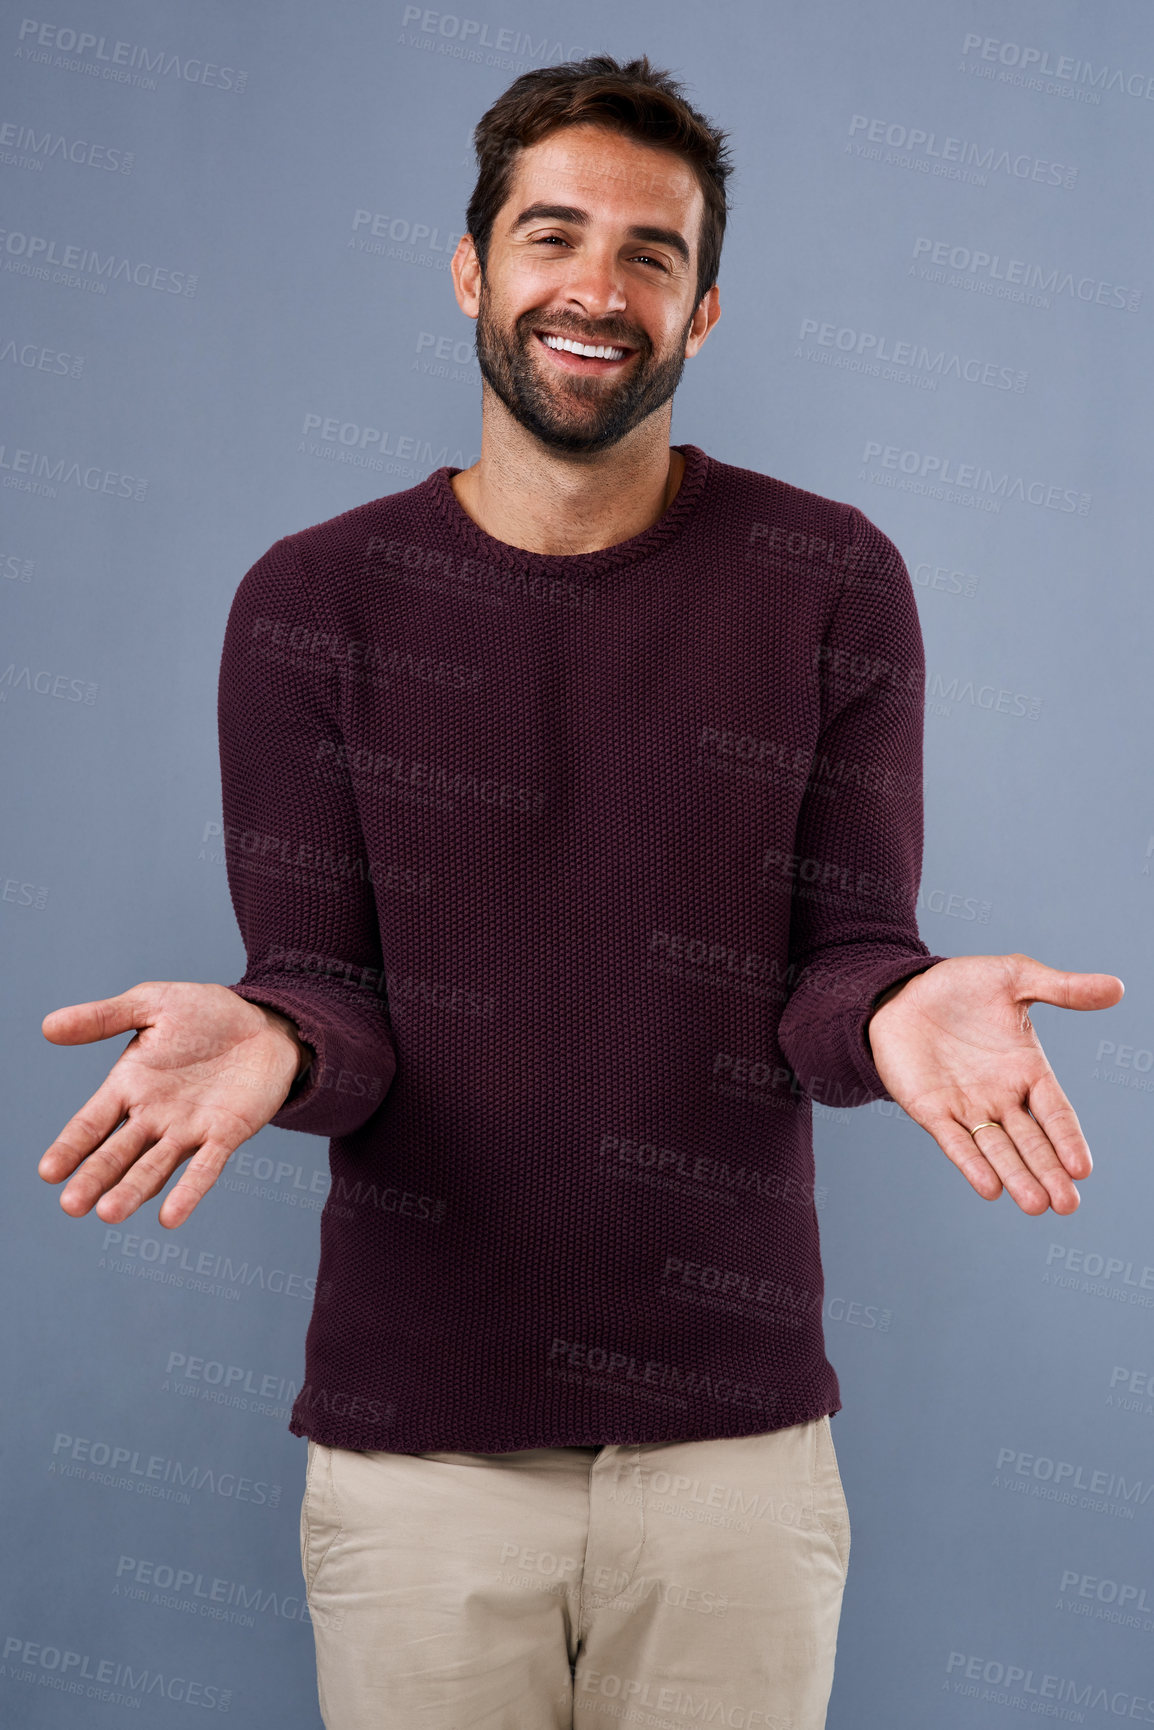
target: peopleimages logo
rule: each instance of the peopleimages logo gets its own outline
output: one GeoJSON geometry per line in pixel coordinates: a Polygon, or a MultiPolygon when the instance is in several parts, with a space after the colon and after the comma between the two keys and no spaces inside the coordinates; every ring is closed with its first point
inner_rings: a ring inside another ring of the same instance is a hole
{"type": "Polygon", "coordinates": [[[799,342],[810,342],[833,353],[818,356],[797,348],[797,358],[818,358],[836,366],[845,365],[873,376],[888,376],[903,369],[928,375],[926,385],[936,390],[938,378],[951,379],[1003,391],[1024,392],[1028,378],[1026,371],[912,341],[806,317],[801,320],[799,342]]]}
{"type": "Polygon", "coordinates": [[[246,1395],[259,1402],[268,1401],[293,1402],[300,1390],[299,1385],[287,1377],[271,1372],[261,1372],[247,1367],[173,1349],[167,1355],[164,1381],[160,1391],[171,1392],[173,1383],[178,1392],[185,1386],[203,1387],[231,1398],[232,1402],[244,1405],[246,1395]]]}
{"type": "Polygon", "coordinates": [[[430,440],[415,433],[409,434],[368,424],[342,420],[338,417],[309,412],[304,415],[297,445],[297,454],[379,472],[423,475],[436,466],[467,466],[472,460],[459,447],[452,451],[446,445],[434,446],[430,440]]]}
{"type": "Polygon", "coordinates": [[[1129,1258],[1085,1250],[1068,1244],[1051,1242],[1046,1255],[1046,1265],[1048,1269],[1056,1262],[1067,1272],[1078,1273],[1108,1282],[1120,1277],[1122,1284],[1136,1291],[1154,1291],[1154,1264],[1140,1264],[1129,1258]]]}
{"type": "Polygon", "coordinates": [[[304,1592],[289,1592],[206,1574],[197,1567],[121,1554],[117,1562],[111,1595],[179,1610],[249,1628],[255,1627],[257,1613],[287,1620],[310,1622],[312,1618],[304,1592]]]}
{"type": "Polygon", "coordinates": [[[1154,1699],[1097,1680],[1090,1682],[1047,1672],[1037,1672],[1030,1666],[954,1651],[947,1657],[946,1672],[952,1692],[978,1700],[1013,1706],[1017,1709],[1075,1721],[1084,1721],[1080,1711],[1063,1711],[1061,1704],[1046,1706],[1040,1702],[1062,1702],[1068,1707],[1089,1707],[1117,1717],[1154,1725],[1154,1699]]]}
{"type": "Polygon", "coordinates": [[[1144,1507],[1154,1491],[1154,1483],[1137,1478],[1129,1479],[1120,1473],[1091,1468],[1080,1463],[1058,1460],[1003,1446],[997,1451],[996,1471],[1056,1486],[1068,1485],[1070,1490],[1081,1491],[1092,1497],[1116,1498],[1120,1503],[1144,1507]]]}
{"type": "Polygon", "coordinates": [[[1004,174],[1012,178],[1071,189],[1077,184],[1078,168],[993,146],[983,147],[969,140],[854,113],[851,118],[846,151],[864,158],[950,178],[963,179],[969,184],[987,185],[987,174],[1004,174]]]}
{"type": "Polygon", "coordinates": [[[415,263],[447,270],[450,257],[455,253],[460,237],[459,231],[450,230],[443,236],[437,226],[359,207],[353,212],[352,233],[345,248],[402,262],[415,263]]]}
{"type": "Polygon", "coordinates": [[[79,1651],[60,1645],[8,1635],[3,1645],[2,1672],[16,1682],[54,1688],[65,1693],[139,1710],[147,1695],[151,1706],[159,1699],[210,1710],[229,1711],[233,1690],[183,1675],[174,1675],[96,1653],[79,1651]]]}
{"type": "Polygon", "coordinates": [[[168,1242],[109,1226],[102,1235],[99,1267],[107,1266],[118,1272],[129,1272],[176,1287],[208,1291],[212,1296],[224,1292],[239,1296],[240,1288],[254,1288],[305,1300],[321,1296],[323,1285],[318,1292],[316,1277],[250,1262],[235,1263],[229,1255],[206,1250],[197,1252],[188,1244],[168,1242]]]}
{"type": "Polygon", "coordinates": [[[149,484],[147,479],[100,467],[79,459],[29,450],[0,443],[0,486],[51,498],[57,497],[62,486],[85,492],[130,499],[136,502],[144,502],[149,484]]]}
{"type": "Polygon", "coordinates": [[[149,1495],[162,1500],[177,1500],[188,1506],[190,1489],[232,1500],[274,1508],[279,1506],[283,1486],[211,1466],[199,1465],[157,1454],[144,1455],[139,1448],[103,1439],[77,1437],[65,1432],[56,1432],[48,1468],[52,1476],[80,1478],[149,1495]]]}
{"type": "Polygon", "coordinates": [[[1126,1584],[1103,1578],[1075,1569],[1066,1569],[1061,1574],[1059,1592],[1063,1595],[1068,1592],[1079,1597],[1105,1604],[1133,1605],[1149,1614],[1154,1614],[1154,1604],[1148,1598],[1145,1585],[1126,1584]]]}
{"type": "Polygon", "coordinates": [[[41,170],[48,160],[66,161],[108,172],[132,173],[135,153],[83,139],[74,139],[49,131],[37,131],[34,127],[4,121],[0,126],[0,161],[9,166],[41,170]]]}
{"type": "Polygon", "coordinates": [[[967,494],[983,502],[983,509],[1000,510],[1002,502],[1015,500],[1040,508],[1085,516],[1091,511],[1092,494],[1007,471],[998,472],[974,462],[958,463],[951,457],[866,440],[861,461],[880,461],[881,470],[895,474],[893,482],[866,469],[859,478],[939,497],[968,503],[967,494]]]}
{"type": "Polygon", "coordinates": [[[1043,265],[920,235],[915,239],[908,274],[927,280],[1045,307],[1052,304],[1050,297],[1067,296],[1074,301],[1137,312],[1144,291],[1089,276],[1080,276],[1059,266],[1043,265]]]}
{"type": "Polygon", "coordinates": [[[962,47],[963,63],[968,60],[974,65],[984,62],[1015,70],[1030,77],[1050,78],[1099,91],[1110,91],[1143,100],[1154,100],[1154,73],[1128,72],[1105,63],[1100,65],[1073,57],[1053,55],[1049,49],[1010,42],[967,32],[962,47]]]}
{"type": "Polygon", "coordinates": [[[112,253],[104,254],[93,248],[59,242],[53,238],[0,228],[0,252],[4,269],[45,281],[65,282],[70,286],[86,286],[98,293],[106,293],[108,282],[120,282],[171,294],[195,295],[198,279],[196,275],[159,266],[146,261],[112,253]]]}
{"type": "Polygon", "coordinates": [[[248,72],[195,57],[184,57],[177,54],[25,17],[18,28],[17,59],[81,72],[116,82],[137,84],[155,90],[159,78],[174,78],[182,82],[239,93],[245,89],[248,72]]]}
{"type": "MultiPolygon", "coordinates": [[[[6,363],[30,370],[79,379],[83,372],[85,363],[84,358],[61,352],[42,344],[9,338],[0,338],[0,364],[6,363]]],[[[0,569],[0,575],[9,574],[0,569]]]]}
{"type": "Polygon", "coordinates": [[[488,19],[469,18],[455,13],[443,13],[423,5],[409,4],[404,8],[398,42],[402,45],[473,62],[480,65],[525,69],[526,65],[542,65],[579,59],[595,52],[594,48],[545,35],[535,39],[525,31],[492,25],[488,19]],[[406,34],[413,25],[418,33],[406,34]]]}

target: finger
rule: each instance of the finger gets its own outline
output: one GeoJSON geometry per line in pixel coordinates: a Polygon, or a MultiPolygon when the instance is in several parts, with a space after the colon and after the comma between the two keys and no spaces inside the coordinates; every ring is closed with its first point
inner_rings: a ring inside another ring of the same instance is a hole
{"type": "Polygon", "coordinates": [[[987,1162],[1011,1197],[1024,1212],[1033,1215],[1044,1213],[1050,1206],[1049,1191],[1027,1168],[1018,1153],[1012,1138],[1004,1126],[1004,1119],[1011,1115],[1013,1107],[1003,1104],[996,1108],[999,1115],[994,1121],[986,1122],[986,1117],[993,1115],[994,1108],[989,1108],[980,1121],[984,1124],[972,1138],[987,1162]]]}
{"type": "Polygon", "coordinates": [[[1064,1168],[1072,1177],[1085,1178],[1093,1170],[1093,1160],[1077,1115],[1051,1069],[1029,1088],[1028,1102],[1030,1110],[1048,1138],[1064,1168]]]}
{"type": "Polygon", "coordinates": [[[213,1185],[234,1149],[231,1145],[214,1142],[205,1142],[162,1203],[158,1216],[160,1224],[168,1228],[175,1228],[186,1221],[198,1203],[213,1185]]]}
{"type": "Polygon", "coordinates": [[[1013,958],[1018,965],[1015,977],[1015,993],[1032,1001],[1042,1001],[1067,1009],[1088,1011],[1112,1006],[1121,1000],[1126,988],[1119,977],[1103,973],[1075,972],[1053,968],[1027,955],[1017,954],[1013,958]]]}
{"type": "MultiPolygon", "coordinates": [[[[986,1148],[986,1156],[999,1172],[1007,1189],[1027,1213],[1045,1212],[1048,1206],[1061,1215],[1075,1212],[1081,1200],[1070,1175],[1042,1126],[1021,1104],[1002,1108],[1001,1127],[1009,1143],[1004,1166],[997,1155],[986,1148]],[[1033,1204],[1039,1186],[1046,1198],[1040,1208],[1033,1204]]],[[[984,1147],[988,1137],[993,1138],[994,1130],[981,1130],[978,1135],[984,1147]]]]}
{"type": "Polygon", "coordinates": [[[91,1154],[88,1160],[70,1181],[60,1196],[60,1206],[75,1217],[87,1214],[99,1198],[119,1181],[127,1169],[158,1137],[157,1132],[149,1128],[139,1119],[130,1116],[119,1129],[91,1154]]]}
{"type": "Polygon", "coordinates": [[[119,1224],[162,1189],[178,1166],[200,1147],[199,1138],[190,1142],[188,1135],[182,1138],[170,1132],[158,1139],[125,1170],[119,1181],[110,1186],[97,1202],[96,1213],[107,1224],[119,1224]]]}
{"type": "Polygon", "coordinates": [[[57,1044],[89,1043],[148,1026],[156,1006],[144,987],[137,987],[113,997],[60,1007],[44,1016],[41,1026],[44,1037],[57,1044]]]}
{"type": "Polygon", "coordinates": [[[38,1167],[39,1175],[47,1182],[60,1182],[76,1169],[77,1165],[103,1143],[126,1117],[127,1103],[121,1094],[111,1089],[101,1088],[66,1124],[60,1134],[42,1155],[38,1167]]]}
{"type": "Polygon", "coordinates": [[[965,1127],[951,1116],[925,1120],[924,1125],[946,1155],[959,1169],[973,1188],[983,1199],[996,1200],[1001,1195],[1003,1187],[1001,1180],[965,1127]]]}

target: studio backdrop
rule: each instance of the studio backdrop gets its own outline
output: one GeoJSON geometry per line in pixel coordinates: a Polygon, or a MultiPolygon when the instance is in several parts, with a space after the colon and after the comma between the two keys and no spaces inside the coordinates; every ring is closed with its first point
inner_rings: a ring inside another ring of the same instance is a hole
{"type": "Polygon", "coordinates": [[[320,1724],[297,1538],[306,1448],[286,1427],[301,1380],[329,1164],[323,1139],[267,1128],[240,1149],[184,1227],[161,1228],[156,1198],[119,1226],[66,1216],[36,1169],[42,1152],[105,1077],[127,1040],[56,1048],[39,1033],[46,1012],[158,979],[234,982],[245,968],[224,868],[215,704],[224,623],[239,578],[276,538],[480,456],[480,370],[448,273],[473,183],[472,126],[522,71],[598,53],[650,56],[729,137],[736,168],[719,282],[722,318],[674,398],[673,440],[858,506],[899,545],[915,586],[926,648],[923,940],[947,956],[1022,951],[1056,967],[1119,974],[1128,990],[1110,1011],[1034,1010],[1035,1026],[1096,1158],[1076,1214],[1026,1217],[1009,1198],[983,1202],[922,1129],[891,1103],[814,1111],[828,1347],[845,1404],[832,1423],[854,1528],[830,1730],[948,1730],[1031,1721],[1154,1723],[1154,1052],[1150,936],[1154,896],[1150,540],[1154,291],[1154,26],[1148,0],[871,0],[571,7],[514,0],[460,13],[394,1],[59,0],[0,20],[0,565],[5,1113],[4,1596],[0,1721],[12,1728],[185,1726],[225,1712],[248,1725],[313,1730],[320,1724]]]}

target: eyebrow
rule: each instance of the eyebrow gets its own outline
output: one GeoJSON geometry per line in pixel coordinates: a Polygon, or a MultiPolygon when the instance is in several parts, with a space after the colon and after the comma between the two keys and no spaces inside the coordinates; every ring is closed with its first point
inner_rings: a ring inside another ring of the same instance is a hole
{"type": "MultiPolygon", "coordinates": [[[[523,209],[509,228],[510,236],[531,222],[542,220],[566,223],[580,227],[588,227],[590,222],[589,212],[577,207],[537,202],[523,209]]],[[[674,229],[648,225],[633,225],[626,231],[630,239],[667,245],[677,252],[687,268],[691,262],[689,246],[680,232],[674,229]]]]}

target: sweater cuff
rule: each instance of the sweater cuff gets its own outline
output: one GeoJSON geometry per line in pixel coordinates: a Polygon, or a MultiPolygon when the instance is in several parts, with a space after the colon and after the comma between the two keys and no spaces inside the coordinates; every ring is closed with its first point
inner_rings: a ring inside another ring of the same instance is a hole
{"type": "Polygon", "coordinates": [[[885,950],[875,945],[874,954],[842,955],[838,963],[815,969],[801,981],[787,1003],[778,1030],[779,1045],[806,1095],[831,1109],[851,1108],[875,1100],[892,1099],[878,1072],[867,1041],[867,1028],[878,998],[890,986],[911,978],[950,957],[919,952],[885,950]]]}
{"type": "Polygon", "coordinates": [[[914,977],[948,957],[933,955],[917,961],[914,965],[893,963],[886,967],[879,965],[875,979],[861,981],[862,996],[859,1002],[845,1011],[847,1051],[866,1098],[861,1102],[883,1099],[893,1101],[876,1068],[868,1041],[868,1025],[876,1006],[876,999],[890,986],[914,977]]]}
{"type": "Polygon", "coordinates": [[[379,1107],[388,1092],[396,1070],[396,1055],[384,1026],[368,1031],[346,1006],[327,997],[321,1002],[293,987],[239,982],[228,988],[253,1005],[272,1008],[293,1022],[302,1041],[316,1051],[316,1058],[294,1082],[278,1111],[267,1121],[275,1127],[332,1137],[346,1136],[361,1128],[379,1107]]]}

